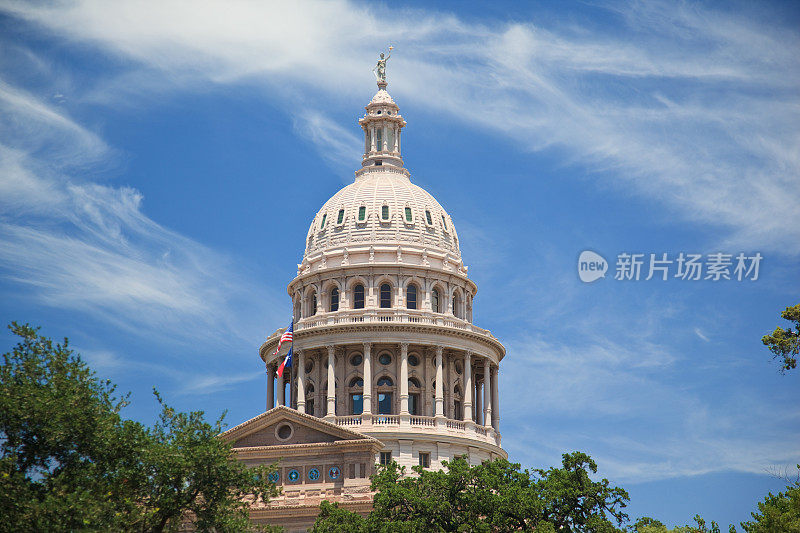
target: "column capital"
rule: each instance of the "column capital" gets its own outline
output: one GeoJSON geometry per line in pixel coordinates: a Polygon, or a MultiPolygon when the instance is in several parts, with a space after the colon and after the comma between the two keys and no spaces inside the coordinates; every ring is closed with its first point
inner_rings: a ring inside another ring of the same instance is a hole
{"type": "Polygon", "coordinates": [[[373,343],[369,342],[365,342],[364,341],[363,346],[364,351],[366,355],[366,353],[371,351],[371,346],[372,348],[373,343]]]}
{"type": "Polygon", "coordinates": [[[328,353],[329,356],[333,356],[334,355],[335,347],[336,349],[335,345],[326,345],[326,346],[328,353]]]}
{"type": "Polygon", "coordinates": [[[441,356],[443,352],[444,348],[441,346],[436,346],[436,354],[437,356],[441,356]]]}
{"type": "Polygon", "coordinates": [[[401,349],[402,350],[407,352],[410,345],[411,344],[407,342],[403,342],[399,344],[401,349]]]}

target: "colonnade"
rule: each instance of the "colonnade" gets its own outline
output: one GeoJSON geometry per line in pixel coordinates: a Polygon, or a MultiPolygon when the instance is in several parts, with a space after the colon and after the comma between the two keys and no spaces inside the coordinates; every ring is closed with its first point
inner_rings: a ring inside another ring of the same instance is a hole
{"type": "MultiPolygon", "coordinates": [[[[498,366],[488,357],[466,351],[463,356],[451,355],[451,360],[463,361],[463,385],[460,413],[450,404],[452,418],[468,421],[498,430],[499,420],[498,366]]],[[[307,389],[306,352],[297,349],[294,353],[294,365],[284,372],[283,377],[277,377],[275,363],[267,365],[267,410],[286,403],[286,383],[296,383],[296,387],[289,387],[290,393],[289,406],[305,414],[307,405],[306,393],[307,389]]],[[[400,383],[394,383],[394,389],[399,395],[399,411],[390,413],[402,416],[421,416],[421,412],[409,413],[409,343],[399,343],[398,370],[396,374],[400,383]]],[[[372,417],[373,413],[374,379],[373,343],[364,342],[360,367],[363,384],[362,390],[363,406],[362,417],[372,417]]],[[[327,387],[323,397],[326,407],[324,418],[334,419],[337,409],[336,345],[327,345],[318,359],[323,364],[327,351],[327,387]]],[[[434,417],[445,417],[445,384],[452,389],[452,383],[446,383],[444,372],[444,348],[436,345],[432,350],[435,354],[435,378],[434,397],[432,413],[434,417]]],[[[346,394],[345,376],[340,376],[340,394],[346,394]]],[[[318,405],[313,411],[321,411],[322,405],[318,405]]],[[[349,411],[343,414],[354,414],[349,411]]]]}

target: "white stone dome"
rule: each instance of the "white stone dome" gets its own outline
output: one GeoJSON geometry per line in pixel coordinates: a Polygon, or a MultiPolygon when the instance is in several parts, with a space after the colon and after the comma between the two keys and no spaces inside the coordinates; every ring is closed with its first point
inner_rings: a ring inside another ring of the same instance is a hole
{"type": "Polygon", "coordinates": [[[354,182],[341,189],[328,200],[317,213],[308,231],[304,259],[309,259],[319,253],[347,247],[370,245],[380,246],[389,244],[423,249],[449,256],[451,261],[457,264],[461,262],[461,254],[458,244],[458,235],[450,217],[444,209],[428,191],[413,184],[407,174],[388,169],[361,174],[354,182]]]}
{"type": "Polygon", "coordinates": [[[388,167],[384,169],[374,168],[357,176],[355,182],[344,187],[326,202],[313,219],[307,235],[304,260],[310,260],[321,252],[327,252],[348,247],[379,246],[393,245],[418,251],[426,250],[431,253],[445,257],[454,264],[461,264],[461,257],[457,233],[449,215],[431,194],[411,182],[405,170],[388,167]]]}

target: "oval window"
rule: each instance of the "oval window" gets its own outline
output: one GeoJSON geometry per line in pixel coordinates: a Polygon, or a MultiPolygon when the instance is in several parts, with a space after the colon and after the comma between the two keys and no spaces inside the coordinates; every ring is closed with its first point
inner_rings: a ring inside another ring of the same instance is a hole
{"type": "Polygon", "coordinates": [[[419,365],[419,360],[417,356],[413,354],[408,356],[408,364],[415,367],[419,365]]]}
{"type": "Polygon", "coordinates": [[[363,362],[363,358],[361,354],[354,354],[350,359],[350,364],[353,366],[359,366],[363,362]]]}
{"type": "Polygon", "coordinates": [[[387,353],[384,353],[379,356],[379,360],[380,364],[384,365],[388,365],[390,364],[392,360],[391,355],[387,353]]]}

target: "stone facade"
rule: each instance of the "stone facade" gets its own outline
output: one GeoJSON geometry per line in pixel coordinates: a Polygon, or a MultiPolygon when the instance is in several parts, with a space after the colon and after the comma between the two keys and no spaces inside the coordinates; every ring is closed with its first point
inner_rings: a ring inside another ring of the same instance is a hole
{"type": "Polygon", "coordinates": [[[473,464],[508,455],[501,447],[498,379],[499,366],[506,352],[502,344],[488,331],[473,324],[473,302],[478,290],[462,260],[457,232],[449,213],[427,192],[412,183],[400,153],[401,132],[406,123],[386,88],[386,81],[378,81],[379,89],[359,121],[365,136],[362,168],[355,172],[355,182],[338,191],[312,219],[297,276],[287,285],[294,316],[293,364],[278,378],[275,371],[285,356],[289,344],[276,353],[282,329],[269,336],[258,351],[267,368],[267,412],[224,434],[234,442],[241,461],[259,463],[281,458],[281,478],[284,496],[265,507],[253,507],[253,520],[272,518],[278,524],[301,528],[308,520],[291,517],[316,515],[313,508],[323,498],[346,502],[364,513],[369,510],[368,478],[377,463],[393,460],[406,467],[442,468],[442,461],[463,455],[473,464]],[[351,475],[340,483],[306,479],[311,471],[323,472],[337,464],[351,475]],[[289,435],[282,422],[291,412],[301,419],[289,435]],[[292,472],[305,480],[299,485],[287,477],[292,472]],[[352,439],[334,432],[332,428],[344,429],[352,439]],[[324,426],[309,424],[314,419],[324,426]]]}
{"type": "Polygon", "coordinates": [[[374,456],[383,446],[375,439],[283,406],[279,406],[223,433],[221,437],[232,443],[237,458],[246,464],[278,464],[278,471],[273,480],[283,488],[282,495],[270,501],[267,505],[257,501],[251,504],[250,518],[255,523],[283,525],[287,533],[307,530],[315,521],[321,500],[336,502],[346,508],[365,515],[371,510],[372,496],[369,477],[375,470],[374,456]]]}

